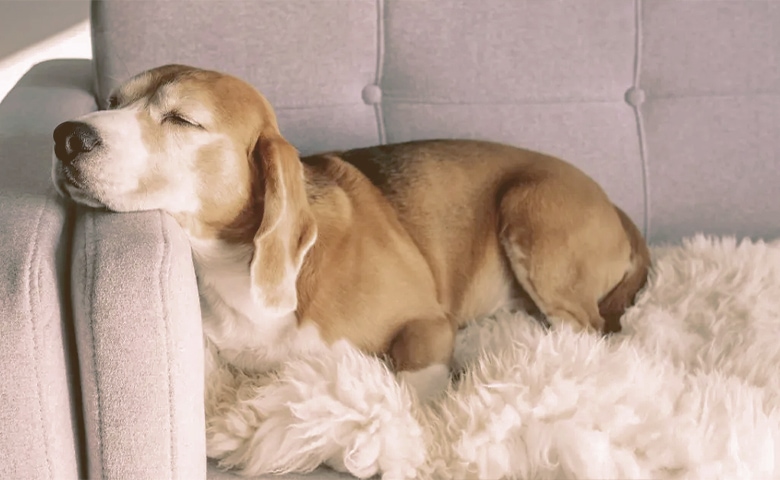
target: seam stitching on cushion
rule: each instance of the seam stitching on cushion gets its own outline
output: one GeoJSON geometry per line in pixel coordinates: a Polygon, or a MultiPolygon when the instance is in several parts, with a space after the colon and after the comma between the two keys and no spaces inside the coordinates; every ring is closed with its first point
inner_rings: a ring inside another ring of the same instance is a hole
{"type": "Polygon", "coordinates": [[[94,286],[97,273],[96,269],[91,267],[91,261],[97,253],[95,252],[96,246],[90,247],[89,238],[94,229],[94,217],[92,212],[86,211],[84,213],[85,218],[84,239],[85,243],[84,250],[85,255],[84,268],[85,293],[84,298],[85,302],[84,311],[89,323],[88,327],[91,338],[92,350],[92,365],[94,373],[95,385],[95,397],[97,409],[96,413],[98,450],[100,465],[101,478],[106,478],[105,466],[104,429],[102,414],[102,400],[99,369],[98,368],[98,358],[94,319],[91,311],[91,307],[95,299],[96,293],[94,286]]]}
{"type": "MultiPolygon", "coordinates": [[[[651,225],[650,222],[651,215],[650,192],[650,184],[648,162],[648,153],[641,109],[641,103],[632,105],[634,111],[636,120],[639,145],[640,163],[642,172],[644,211],[644,223],[643,228],[645,238],[649,238],[651,225]]],[[[642,19],[642,0],[635,0],[635,54],[633,88],[639,90],[640,84],[643,40],[642,19]]]]}
{"type": "MultiPolygon", "coordinates": [[[[409,105],[431,105],[454,106],[514,106],[576,104],[624,104],[625,100],[607,99],[576,99],[572,98],[541,100],[492,101],[463,101],[437,100],[433,99],[421,100],[411,98],[397,97],[390,96],[383,92],[381,101],[391,100],[394,104],[409,105]]],[[[293,111],[316,110],[339,108],[355,108],[366,105],[364,101],[359,102],[322,104],[312,105],[291,105],[274,107],[274,111],[293,111]]],[[[743,95],[718,95],[716,96],[739,97],[743,95]]],[[[762,96],[779,96],[780,94],[762,94],[762,96]]],[[[702,95],[701,97],[710,98],[716,95],[702,95]]],[[[687,96],[684,98],[698,98],[695,96],[687,96]]],[[[653,97],[657,99],[668,97],[653,97]]]]}
{"type": "Polygon", "coordinates": [[[169,419],[169,431],[171,471],[171,478],[177,478],[177,465],[175,451],[175,444],[176,432],[174,420],[175,413],[175,409],[172,366],[171,365],[171,358],[172,340],[170,328],[170,318],[168,306],[168,300],[165,288],[167,284],[166,280],[171,279],[170,242],[166,232],[163,214],[159,214],[161,233],[163,244],[162,255],[160,261],[160,274],[159,278],[160,286],[160,296],[162,315],[165,327],[165,360],[167,371],[169,419]]]}
{"type": "Polygon", "coordinates": [[[78,354],[78,337],[76,331],[76,311],[78,307],[75,301],[75,292],[77,287],[74,283],[73,278],[74,272],[73,267],[75,259],[74,250],[76,243],[75,235],[76,231],[75,226],[77,219],[77,210],[74,202],[66,202],[65,223],[63,231],[66,241],[64,248],[66,253],[64,278],[66,283],[65,298],[65,308],[69,316],[65,319],[67,333],[64,339],[69,357],[73,363],[68,364],[68,370],[72,377],[73,384],[72,391],[74,396],[71,400],[71,407],[75,412],[75,431],[74,436],[77,458],[77,472],[78,478],[87,478],[88,459],[87,436],[87,430],[85,426],[84,395],[82,384],[83,375],[81,371],[82,360],[78,354]]]}
{"type": "Polygon", "coordinates": [[[407,105],[430,105],[453,106],[522,106],[545,105],[576,104],[623,104],[624,101],[613,99],[568,99],[530,100],[502,101],[461,101],[439,100],[434,99],[422,100],[400,97],[383,96],[383,98],[389,98],[394,104],[407,105]]]}
{"type": "MultiPolygon", "coordinates": [[[[383,74],[385,37],[385,31],[384,24],[385,20],[384,13],[384,0],[377,0],[376,4],[377,10],[377,59],[375,83],[377,87],[381,89],[381,85],[383,74]]],[[[383,100],[382,98],[374,105],[380,144],[385,144],[387,140],[386,133],[383,110],[383,100]]]]}
{"type": "MultiPolygon", "coordinates": [[[[625,100],[617,100],[613,97],[600,99],[595,98],[591,99],[564,98],[556,99],[538,99],[491,101],[453,101],[446,99],[432,99],[422,100],[405,97],[396,97],[383,92],[382,97],[383,101],[389,100],[396,104],[427,105],[462,106],[508,105],[513,106],[544,105],[573,104],[624,104],[625,100]]],[[[776,97],[780,96],[780,92],[763,92],[759,91],[744,93],[713,93],[691,94],[653,94],[653,101],[684,99],[736,98],[776,97]]],[[[365,105],[365,101],[348,102],[301,105],[283,105],[274,107],[274,111],[294,111],[360,107],[365,105]]]]}
{"type": "Polygon", "coordinates": [[[774,98],[780,96],[780,92],[766,92],[756,91],[757,92],[734,93],[694,93],[690,94],[682,93],[670,93],[662,94],[654,93],[653,98],[654,101],[674,100],[683,100],[714,99],[732,99],[755,98],[760,98],[767,97],[774,98]]]}
{"type": "Polygon", "coordinates": [[[303,104],[294,104],[282,105],[274,107],[274,111],[299,111],[323,109],[344,108],[364,108],[366,104],[362,97],[358,97],[358,100],[351,102],[340,102],[316,104],[311,104],[307,105],[303,104]]]}
{"type": "Polygon", "coordinates": [[[40,233],[39,231],[48,201],[47,197],[38,216],[34,232],[35,232],[27,270],[28,284],[28,298],[30,318],[30,330],[33,347],[34,368],[35,370],[38,405],[38,411],[43,442],[43,447],[49,478],[54,478],[52,465],[51,452],[50,452],[43,405],[42,401],[43,395],[43,390],[39,360],[40,348],[36,332],[34,292],[40,295],[40,272],[35,276],[34,262],[40,266],[39,251],[40,233]]]}

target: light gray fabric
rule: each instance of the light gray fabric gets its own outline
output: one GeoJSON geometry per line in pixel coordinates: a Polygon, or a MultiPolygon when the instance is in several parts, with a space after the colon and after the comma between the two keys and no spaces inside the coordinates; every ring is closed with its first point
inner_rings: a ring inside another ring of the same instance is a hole
{"type": "Polygon", "coordinates": [[[113,87],[139,71],[166,63],[182,63],[223,70],[250,81],[259,87],[274,105],[281,124],[286,126],[286,136],[305,152],[372,145],[379,142],[377,111],[373,105],[363,102],[362,89],[377,80],[377,12],[375,3],[346,0],[286,0],[266,1],[244,0],[214,1],[189,1],[107,0],[93,3],[92,30],[99,97],[104,103],[113,87]]]}
{"type": "Polygon", "coordinates": [[[780,183],[780,28],[780,2],[732,1],[689,2],[656,0],[641,3],[642,40],[640,82],[648,97],[641,109],[647,141],[650,229],[656,239],[673,240],[676,235],[702,230],[712,233],[774,237],[780,234],[780,204],[777,200],[780,183]]]}
{"type": "Polygon", "coordinates": [[[60,123],[71,118],[75,114],[80,115],[96,109],[92,88],[93,80],[93,64],[91,60],[81,59],[61,59],[41,62],[32,67],[19,81],[0,104],[0,131],[4,134],[46,134],[47,138],[46,146],[51,148],[51,131],[60,123]]]}
{"type": "Polygon", "coordinates": [[[67,279],[72,212],[51,190],[49,178],[51,163],[51,129],[64,119],[94,110],[95,103],[91,94],[91,62],[66,60],[41,63],[30,70],[0,104],[0,245],[0,384],[0,478],[44,478],[71,479],[83,477],[83,460],[80,393],[67,279]]]}
{"type": "Polygon", "coordinates": [[[197,64],[207,67],[226,67],[232,73],[259,83],[279,108],[293,108],[361,103],[361,90],[366,83],[374,81],[376,68],[377,24],[376,4],[370,1],[338,0],[218,0],[205,2],[198,0],[106,0],[93,3],[92,25],[94,52],[98,68],[98,91],[101,99],[107,98],[109,91],[126,77],[146,68],[173,62],[197,64]]]}
{"type": "Polygon", "coordinates": [[[80,208],[74,238],[72,279],[78,350],[82,379],[90,478],[151,479],[198,479],[206,476],[205,427],[203,404],[203,356],[201,323],[195,276],[188,242],[182,231],[169,216],[158,212],[119,215],[80,208]]]}
{"type": "Polygon", "coordinates": [[[80,419],[79,388],[73,349],[72,323],[68,310],[66,267],[68,240],[66,233],[67,212],[52,196],[1,193],[0,198],[0,260],[0,387],[0,478],[78,479],[82,455],[80,449],[80,419]]]}
{"type": "Polygon", "coordinates": [[[0,141],[2,145],[0,152],[0,191],[41,194],[51,191],[52,131],[61,122],[97,109],[92,90],[92,62],[88,60],[72,59],[46,61],[35,66],[17,83],[0,104],[0,141]]]}
{"type": "Polygon", "coordinates": [[[612,198],[635,219],[642,219],[644,211],[640,153],[636,139],[635,115],[622,97],[632,81],[634,52],[634,7],[632,3],[597,0],[570,2],[534,2],[511,0],[477,2],[387,2],[384,12],[383,112],[388,142],[441,137],[485,138],[545,151],[571,160],[603,184],[612,198]]]}
{"type": "Polygon", "coordinates": [[[545,2],[534,0],[400,0],[353,2],[341,0],[298,0],[224,1],[170,0],[152,5],[142,1],[107,0],[96,4],[95,31],[97,77],[102,95],[127,76],[159,63],[177,61],[227,71],[246,78],[265,93],[278,110],[283,133],[305,153],[426,137],[464,137],[493,139],[529,147],[565,157],[598,179],[616,202],[628,211],[653,241],[672,240],[697,232],[773,237],[780,234],[780,203],[772,201],[775,186],[780,183],[777,155],[780,144],[778,93],[780,86],[780,3],[772,1],[576,0],[545,2]]]}
{"type": "Polygon", "coordinates": [[[189,246],[171,220],[156,213],[138,216],[138,222],[128,222],[95,212],[81,214],[73,247],[72,284],[68,276],[74,208],[62,204],[50,186],[52,131],[57,123],[94,110],[92,62],[82,60],[45,62],[30,70],[0,106],[0,162],[5,176],[0,177],[0,201],[4,209],[0,219],[0,258],[4,258],[0,332],[0,368],[2,372],[0,412],[0,478],[85,478],[88,466],[89,478],[205,478],[205,464],[200,317],[189,246]],[[83,407],[74,349],[77,342],[84,393],[83,407]],[[74,335],[68,295],[73,294],[78,340],[74,335]],[[116,285],[127,285],[133,290],[117,293],[116,285]]]}

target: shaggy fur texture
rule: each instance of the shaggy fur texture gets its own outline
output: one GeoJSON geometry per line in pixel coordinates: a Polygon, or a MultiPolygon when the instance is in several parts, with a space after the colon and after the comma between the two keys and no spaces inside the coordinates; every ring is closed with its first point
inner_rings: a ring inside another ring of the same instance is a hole
{"type": "Polygon", "coordinates": [[[495,479],[502,478],[625,478],[694,479],[777,478],[780,474],[780,327],[780,244],[695,237],[677,246],[656,248],[650,284],[623,319],[624,332],[605,339],[564,329],[546,331],[525,314],[505,312],[475,323],[460,334],[456,354],[458,376],[445,397],[429,406],[420,406],[380,361],[342,346],[329,357],[303,358],[289,363],[273,377],[251,378],[224,368],[211,381],[207,407],[208,454],[224,468],[235,468],[248,475],[272,472],[308,471],[323,463],[363,478],[379,473],[386,479],[419,478],[495,479]]]}

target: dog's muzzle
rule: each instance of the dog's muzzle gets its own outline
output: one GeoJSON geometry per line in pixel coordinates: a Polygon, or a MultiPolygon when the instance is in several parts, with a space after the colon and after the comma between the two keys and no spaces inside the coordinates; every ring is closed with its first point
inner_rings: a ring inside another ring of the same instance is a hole
{"type": "Polygon", "coordinates": [[[76,160],[81,154],[88,153],[95,149],[100,143],[100,138],[98,133],[93,127],[86,123],[73,121],[67,121],[57,126],[53,133],[55,145],[54,151],[57,158],[62,163],[64,167],[69,167],[73,165],[76,160]]]}

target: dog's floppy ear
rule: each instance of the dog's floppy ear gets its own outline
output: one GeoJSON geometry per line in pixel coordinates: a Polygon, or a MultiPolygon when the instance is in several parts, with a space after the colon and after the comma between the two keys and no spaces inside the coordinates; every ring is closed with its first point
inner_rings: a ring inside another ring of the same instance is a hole
{"type": "Polygon", "coordinates": [[[254,252],[250,267],[252,297],[271,313],[279,316],[295,311],[297,307],[297,296],[296,281],[305,256],[314,243],[317,233],[316,224],[307,199],[304,183],[303,170],[297,150],[276,131],[268,133],[261,134],[254,148],[253,157],[262,184],[264,210],[261,224],[254,238],[254,252]]]}

